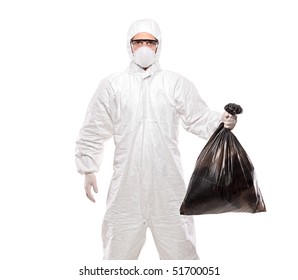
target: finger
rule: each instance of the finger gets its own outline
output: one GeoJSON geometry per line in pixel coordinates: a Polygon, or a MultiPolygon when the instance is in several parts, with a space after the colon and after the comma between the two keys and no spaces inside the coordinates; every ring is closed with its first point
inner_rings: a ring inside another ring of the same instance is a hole
{"type": "Polygon", "coordinates": [[[87,184],[85,186],[85,192],[87,197],[93,202],[95,202],[95,200],[91,192],[91,185],[87,184]]]}
{"type": "Polygon", "coordinates": [[[86,193],[89,192],[90,192],[91,186],[90,184],[85,183],[84,185],[84,189],[86,193]]]}
{"type": "Polygon", "coordinates": [[[233,126],[229,124],[225,125],[224,126],[224,127],[230,130],[234,127],[233,126]]]}
{"type": "Polygon", "coordinates": [[[230,126],[231,125],[235,125],[237,121],[237,118],[233,118],[235,117],[233,115],[232,117],[224,120],[224,124],[230,126]]]}
{"type": "Polygon", "coordinates": [[[234,115],[231,114],[226,111],[224,113],[224,118],[229,119],[237,119],[237,115],[236,114],[234,115]]]}
{"type": "Polygon", "coordinates": [[[229,120],[225,122],[224,123],[224,127],[230,129],[230,130],[234,128],[236,124],[236,121],[234,120],[229,120]]]}
{"type": "Polygon", "coordinates": [[[96,202],[92,194],[90,193],[92,192],[86,192],[86,195],[89,199],[90,200],[95,203],[96,202]]]}
{"type": "Polygon", "coordinates": [[[226,120],[226,123],[229,124],[235,124],[236,123],[236,119],[232,118],[230,118],[226,120]]]}
{"type": "Polygon", "coordinates": [[[95,193],[98,193],[98,188],[96,183],[94,183],[93,188],[95,193]]]}

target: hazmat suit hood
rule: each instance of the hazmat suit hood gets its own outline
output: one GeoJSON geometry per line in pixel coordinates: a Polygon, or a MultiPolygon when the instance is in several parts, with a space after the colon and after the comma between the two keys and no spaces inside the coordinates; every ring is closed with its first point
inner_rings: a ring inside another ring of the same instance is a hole
{"type": "Polygon", "coordinates": [[[160,54],[161,46],[161,33],[160,29],[158,25],[154,20],[150,19],[141,19],[136,21],[131,24],[127,34],[127,48],[131,61],[133,61],[133,54],[131,48],[130,42],[133,37],[137,34],[141,32],[145,32],[149,33],[155,37],[159,42],[158,47],[156,53],[156,60],[157,62],[160,54]]]}

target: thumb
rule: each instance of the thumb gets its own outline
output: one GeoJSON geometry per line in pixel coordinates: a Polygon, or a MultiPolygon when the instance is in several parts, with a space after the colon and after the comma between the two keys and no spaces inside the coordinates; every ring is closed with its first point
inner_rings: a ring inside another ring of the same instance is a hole
{"type": "Polygon", "coordinates": [[[98,193],[98,188],[96,178],[93,183],[93,188],[95,193],[98,193]]]}

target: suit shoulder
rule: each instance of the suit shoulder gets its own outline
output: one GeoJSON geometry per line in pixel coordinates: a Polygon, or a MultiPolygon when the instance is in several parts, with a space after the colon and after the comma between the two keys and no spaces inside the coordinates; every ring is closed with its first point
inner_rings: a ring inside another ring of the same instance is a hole
{"type": "Polygon", "coordinates": [[[162,74],[166,79],[171,81],[176,84],[192,84],[192,82],[187,78],[179,73],[173,71],[167,70],[161,70],[162,74]]]}

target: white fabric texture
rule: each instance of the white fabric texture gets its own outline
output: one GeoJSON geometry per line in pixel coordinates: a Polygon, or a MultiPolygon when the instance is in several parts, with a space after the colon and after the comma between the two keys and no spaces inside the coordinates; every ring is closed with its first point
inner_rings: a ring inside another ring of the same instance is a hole
{"type": "MultiPolygon", "coordinates": [[[[191,132],[206,140],[220,123],[221,113],[210,111],[192,83],[177,73],[162,70],[157,61],[145,71],[140,67],[132,62],[127,70],[121,73],[113,74],[102,80],[89,106],[85,120],[77,141],[76,152],[76,161],[78,172],[83,173],[98,172],[103,151],[104,142],[113,136],[115,144],[114,171],[109,190],[107,201],[107,209],[102,227],[102,234],[104,250],[104,259],[137,259],[145,241],[147,227],[151,229],[160,258],[170,260],[177,259],[198,259],[195,242],[196,236],[192,216],[180,216],[179,209],[186,191],[178,146],[178,137],[179,119],[187,131],[191,132]]],[[[149,32],[160,41],[160,32],[156,22],[149,20],[144,20],[132,25],[129,32],[128,41],[136,34],[140,32],[149,32]]]]}

